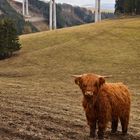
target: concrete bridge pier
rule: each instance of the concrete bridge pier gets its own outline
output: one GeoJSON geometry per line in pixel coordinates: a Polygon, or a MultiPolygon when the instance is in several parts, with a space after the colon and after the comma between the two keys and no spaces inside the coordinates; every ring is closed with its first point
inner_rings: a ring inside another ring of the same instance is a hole
{"type": "Polygon", "coordinates": [[[101,20],[101,0],[95,0],[95,22],[100,22],[101,20]]]}
{"type": "Polygon", "coordinates": [[[56,15],[56,5],[55,0],[50,0],[50,11],[49,11],[50,13],[49,17],[50,15],[49,20],[49,26],[50,30],[55,29],[57,28],[56,15]]]}
{"type": "Polygon", "coordinates": [[[28,0],[23,0],[22,7],[22,12],[23,16],[29,16],[29,4],[28,0]]]}

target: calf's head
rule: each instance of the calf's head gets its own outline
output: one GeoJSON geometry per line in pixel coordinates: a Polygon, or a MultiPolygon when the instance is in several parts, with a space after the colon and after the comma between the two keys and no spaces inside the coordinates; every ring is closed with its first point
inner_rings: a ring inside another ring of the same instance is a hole
{"type": "Polygon", "coordinates": [[[91,73],[87,74],[86,74],[74,76],[75,78],[75,83],[79,86],[82,91],[84,96],[90,96],[97,95],[100,88],[105,82],[105,77],[107,76],[101,76],[94,74],[89,74],[91,73]]]}

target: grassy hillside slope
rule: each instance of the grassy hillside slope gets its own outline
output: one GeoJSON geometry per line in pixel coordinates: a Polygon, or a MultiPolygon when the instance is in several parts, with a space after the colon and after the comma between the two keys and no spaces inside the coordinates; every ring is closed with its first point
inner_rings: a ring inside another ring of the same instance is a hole
{"type": "Polygon", "coordinates": [[[140,20],[138,16],[137,18],[104,21],[98,24],[90,24],[71,28],[61,29],[55,31],[43,32],[21,36],[20,39],[23,47],[19,55],[12,58],[0,62],[0,108],[1,112],[0,121],[0,138],[11,139],[9,138],[18,139],[47,139],[82,140],[89,140],[88,135],[89,131],[81,104],[82,95],[79,89],[75,84],[71,75],[92,72],[104,75],[114,75],[111,79],[107,80],[112,82],[121,81],[128,85],[132,92],[132,106],[129,130],[129,135],[125,136],[121,136],[119,131],[116,135],[111,136],[107,130],[107,136],[114,140],[120,140],[127,139],[136,140],[140,139],[140,118],[139,114],[140,86],[140,20]]]}
{"type": "Polygon", "coordinates": [[[39,68],[39,72],[45,72],[46,76],[53,77],[58,81],[57,77],[63,80],[68,80],[70,75],[75,74],[80,74],[84,72],[94,72],[104,74],[111,74],[115,77],[113,79],[125,82],[132,85],[132,86],[136,86],[135,82],[138,82],[140,77],[137,77],[140,71],[140,62],[138,61],[140,56],[140,23],[139,18],[135,19],[131,18],[133,19],[121,20],[105,21],[99,24],[92,24],[71,28],[63,29],[50,32],[44,32],[35,34],[31,34],[26,36],[21,36],[21,42],[23,45],[23,52],[26,59],[22,62],[24,63],[28,62],[28,60],[36,63],[36,65],[32,67],[39,68]]]}

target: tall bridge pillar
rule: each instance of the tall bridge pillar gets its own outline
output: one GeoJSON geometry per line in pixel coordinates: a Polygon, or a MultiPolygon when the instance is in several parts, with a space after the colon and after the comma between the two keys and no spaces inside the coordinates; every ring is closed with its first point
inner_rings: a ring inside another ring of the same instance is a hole
{"type": "Polygon", "coordinates": [[[23,16],[29,16],[29,5],[28,0],[23,0],[22,7],[22,12],[23,16]]]}
{"type": "Polygon", "coordinates": [[[55,29],[57,28],[56,17],[56,5],[55,0],[50,0],[50,9],[49,13],[50,11],[49,20],[49,26],[50,30],[55,29]]]}
{"type": "Polygon", "coordinates": [[[101,20],[101,0],[95,0],[95,22],[100,22],[101,20]]]}

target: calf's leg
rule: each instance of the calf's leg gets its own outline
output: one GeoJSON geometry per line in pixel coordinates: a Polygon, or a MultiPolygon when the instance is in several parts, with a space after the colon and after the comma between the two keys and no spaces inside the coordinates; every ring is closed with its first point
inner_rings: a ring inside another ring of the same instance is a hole
{"type": "Polygon", "coordinates": [[[111,130],[112,128],[111,133],[115,133],[117,131],[118,123],[118,117],[112,117],[112,121],[111,130]]]}
{"type": "Polygon", "coordinates": [[[120,117],[120,119],[122,127],[122,132],[124,135],[127,134],[128,127],[129,117],[130,116],[125,117],[127,116],[123,117],[120,117]]]}
{"type": "Polygon", "coordinates": [[[104,139],[104,134],[106,126],[106,124],[102,122],[99,121],[98,124],[98,138],[100,139],[104,139]]]}
{"type": "Polygon", "coordinates": [[[94,119],[94,117],[90,115],[90,114],[86,112],[86,116],[88,124],[90,128],[90,137],[95,137],[96,135],[96,119],[94,119]]]}
{"type": "Polygon", "coordinates": [[[90,137],[94,138],[96,135],[96,122],[95,120],[92,124],[91,126],[90,124],[90,137]]]}

